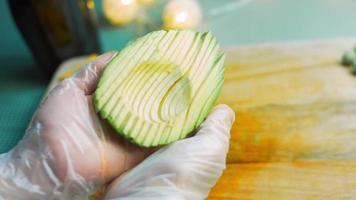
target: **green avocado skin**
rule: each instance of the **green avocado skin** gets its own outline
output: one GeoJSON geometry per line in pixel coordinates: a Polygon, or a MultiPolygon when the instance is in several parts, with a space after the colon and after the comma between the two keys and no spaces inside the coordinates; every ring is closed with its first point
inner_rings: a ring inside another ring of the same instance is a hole
{"type": "Polygon", "coordinates": [[[94,105],[101,118],[107,121],[118,133],[131,142],[143,147],[154,147],[168,144],[186,137],[199,127],[211,110],[220,94],[224,82],[225,56],[221,51],[218,43],[212,33],[201,33],[193,31],[180,31],[176,30],[166,31],[161,30],[152,32],[130,43],[107,64],[99,80],[97,88],[93,96],[94,105]]]}
{"type": "Polygon", "coordinates": [[[356,65],[356,48],[355,50],[351,50],[347,51],[343,54],[342,61],[342,65],[346,66],[355,65],[356,65]]]}

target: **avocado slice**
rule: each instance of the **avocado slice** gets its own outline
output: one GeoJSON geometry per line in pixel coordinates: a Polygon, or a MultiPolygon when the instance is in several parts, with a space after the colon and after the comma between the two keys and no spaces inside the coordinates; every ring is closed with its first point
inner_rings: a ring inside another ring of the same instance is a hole
{"type": "Polygon", "coordinates": [[[101,117],[105,119],[115,128],[117,132],[140,146],[149,147],[167,144],[185,137],[200,125],[210,111],[220,92],[224,79],[223,75],[225,67],[225,56],[221,51],[218,43],[211,33],[202,33],[186,30],[182,31],[174,30],[166,31],[162,30],[149,33],[131,43],[107,65],[100,79],[94,95],[95,106],[101,117]]]}

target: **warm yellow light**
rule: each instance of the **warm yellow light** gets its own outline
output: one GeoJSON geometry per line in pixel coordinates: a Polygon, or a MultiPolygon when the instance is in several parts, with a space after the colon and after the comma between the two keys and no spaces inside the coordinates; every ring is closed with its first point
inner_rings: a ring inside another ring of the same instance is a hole
{"type": "Polygon", "coordinates": [[[168,3],[164,9],[163,14],[163,24],[165,29],[188,29],[196,27],[200,22],[202,17],[202,14],[201,9],[199,3],[195,0],[173,0],[168,3]]]}
{"type": "Polygon", "coordinates": [[[121,3],[124,5],[129,5],[133,3],[133,0],[121,0],[121,3]]]}
{"type": "Polygon", "coordinates": [[[138,3],[144,5],[151,5],[156,2],[155,1],[155,0],[138,0],[138,3]]]}
{"type": "Polygon", "coordinates": [[[136,16],[139,6],[136,1],[137,0],[103,0],[103,8],[104,14],[109,21],[113,24],[118,25],[124,25],[132,21],[136,16]]]}
{"type": "Polygon", "coordinates": [[[95,4],[93,0],[89,0],[88,2],[87,0],[87,7],[91,10],[95,8],[95,4]]]}
{"type": "Polygon", "coordinates": [[[188,16],[186,12],[181,12],[180,14],[179,12],[176,16],[176,21],[180,23],[185,22],[188,18],[188,16]]]}

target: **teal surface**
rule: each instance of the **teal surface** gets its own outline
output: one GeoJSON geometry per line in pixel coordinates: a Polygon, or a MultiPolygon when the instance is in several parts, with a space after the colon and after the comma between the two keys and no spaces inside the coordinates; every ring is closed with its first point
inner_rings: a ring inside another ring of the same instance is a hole
{"type": "MultiPolygon", "coordinates": [[[[209,14],[215,8],[222,7],[224,4],[239,1],[239,0],[200,0],[204,9],[205,16],[209,20],[205,20],[200,30],[205,31],[212,31],[221,43],[229,46],[261,43],[319,39],[325,38],[346,37],[356,36],[356,27],[355,23],[356,17],[356,0],[249,0],[240,0],[241,1],[250,2],[234,10],[218,16],[214,17],[209,14]]],[[[133,29],[129,27],[123,29],[105,28],[101,30],[101,43],[104,50],[110,50],[120,48],[134,36],[133,29]]]]}
{"type": "MultiPolygon", "coordinates": [[[[230,46],[235,45],[285,41],[308,40],[324,38],[347,37],[356,36],[356,0],[255,0],[235,10],[218,17],[208,17],[211,9],[219,7],[225,2],[234,2],[226,0],[201,0],[209,20],[205,21],[200,29],[205,31],[211,30],[222,44],[230,46]]],[[[28,124],[45,90],[47,83],[40,78],[34,61],[16,28],[9,11],[7,1],[0,1],[0,59],[1,63],[0,80],[0,153],[5,152],[13,147],[23,135],[28,124]]],[[[120,49],[135,36],[133,27],[117,28],[104,26],[100,28],[99,38],[104,51],[120,49]]]]}
{"type": "Polygon", "coordinates": [[[46,82],[42,81],[38,74],[37,69],[29,51],[21,38],[11,17],[6,1],[0,1],[0,69],[0,153],[5,152],[14,146],[23,135],[32,115],[36,108],[40,99],[43,94],[46,87],[46,82]]]}

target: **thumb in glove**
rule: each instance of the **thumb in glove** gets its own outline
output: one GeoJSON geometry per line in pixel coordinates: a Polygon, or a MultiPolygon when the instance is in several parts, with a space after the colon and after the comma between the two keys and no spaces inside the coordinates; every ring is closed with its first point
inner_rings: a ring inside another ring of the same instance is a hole
{"type": "Polygon", "coordinates": [[[225,167],[226,157],[229,145],[230,131],[234,118],[234,112],[227,105],[219,105],[211,113],[198,131],[195,136],[178,141],[159,150],[150,156],[137,166],[118,178],[110,185],[107,193],[105,199],[163,199],[193,199],[191,200],[203,199],[207,196],[210,190],[215,184],[225,167]]]}

